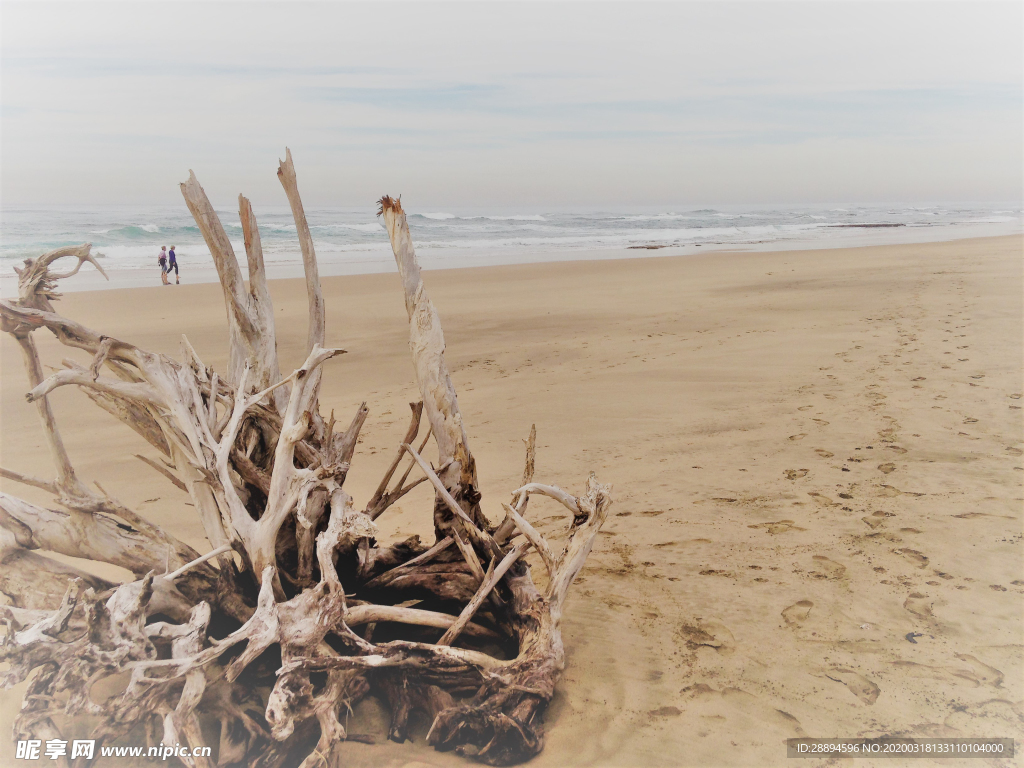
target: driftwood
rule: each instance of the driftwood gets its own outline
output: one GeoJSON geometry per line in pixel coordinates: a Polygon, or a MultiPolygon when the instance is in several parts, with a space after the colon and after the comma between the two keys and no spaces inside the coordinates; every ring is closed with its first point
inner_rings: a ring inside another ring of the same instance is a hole
{"type": "Polygon", "coordinates": [[[29,680],[15,738],[60,738],[61,724],[78,715],[94,719],[94,739],[205,746],[204,734],[220,732],[212,757],[181,758],[188,766],[340,766],[347,738],[346,715],[363,696],[376,695],[391,708],[390,739],[407,740],[413,712],[430,722],[427,743],[498,766],[525,761],[543,749],[543,713],[565,662],[559,624],[568,589],[585,562],[610,506],[609,490],[591,477],[579,497],[533,481],[536,431],[531,431],[523,480],[497,526],[484,515],[475,464],[445,360],[441,322],[424,286],[400,201],[384,196],[379,211],[392,242],[409,316],[410,346],[421,396],[396,455],[372,498],[360,509],[343,488],[368,409],[362,405],[346,430],[320,416],[318,399],[324,364],[344,351],[325,347],[325,313],[315,256],[289,152],[278,171],[296,222],[306,277],[310,319],[305,363],[286,377],[279,370],[272,308],[255,216],[244,196],[239,205],[248,265],[248,286],[222,225],[193,173],[181,190],[214,258],[226,303],[230,355],[225,375],[206,367],[184,337],[179,361],[100,334],[55,312],[56,283],[93,260],[88,243],[27,260],[19,273],[19,299],[0,301],[1,328],[18,341],[57,476],[43,479],[1,469],[3,477],[53,493],[58,508],[46,508],[0,493],[0,616],[8,629],[0,645],[5,687],[29,680]],[[187,495],[206,532],[211,550],[203,556],[116,500],[81,483],[64,447],[47,394],[71,384],[147,440],[159,458],[138,457],[187,495]],[[388,545],[379,541],[375,519],[422,481],[435,487],[433,544],[415,537],[388,545]],[[557,500],[572,514],[567,539],[559,554],[525,518],[528,498],[539,493],[557,500]],[[45,379],[32,334],[40,328],[93,357],[88,368],[72,362],[45,379]],[[56,561],[46,551],[125,567],[136,579],[119,585],[56,561]],[[543,589],[536,587],[524,556],[532,547],[543,563],[543,589]],[[98,683],[118,675],[125,683],[105,701],[94,692],[98,683]],[[77,258],[75,269],[57,274],[50,265],[63,258],[77,258]],[[436,467],[423,456],[431,435],[438,450],[436,467]]]}

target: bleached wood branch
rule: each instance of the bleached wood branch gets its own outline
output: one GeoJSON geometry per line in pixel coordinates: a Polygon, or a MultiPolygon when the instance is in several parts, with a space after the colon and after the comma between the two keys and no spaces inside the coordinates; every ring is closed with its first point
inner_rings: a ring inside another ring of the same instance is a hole
{"type": "MultiPolygon", "coordinates": [[[[537,425],[533,424],[526,444],[526,453],[523,477],[521,486],[526,486],[532,482],[535,470],[537,425]]],[[[504,545],[508,538],[516,529],[515,523],[510,516],[506,514],[506,517],[495,531],[494,538],[500,545],[504,545]]],[[[525,493],[515,492],[512,499],[512,505],[520,515],[524,515],[529,501],[529,494],[525,493]]]]}
{"type": "Polygon", "coordinates": [[[154,570],[163,571],[168,562],[175,567],[183,563],[182,552],[191,554],[191,550],[181,543],[155,539],[150,535],[121,524],[108,516],[74,511],[67,512],[40,507],[5,493],[0,493],[0,525],[12,531],[20,546],[26,549],[40,549],[75,557],[118,565],[138,575],[154,570]]]}
{"type": "Polygon", "coordinates": [[[106,278],[109,279],[102,267],[91,254],[91,244],[85,243],[79,245],[67,246],[48,252],[35,259],[26,259],[22,268],[13,267],[18,275],[18,302],[23,306],[52,312],[52,301],[59,299],[61,295],[55,291],[57,281],[75,275],[85,263],[89,263],[106,278]],[[67,257],[76,257],[77,263],[71,270],[61,273],[51,271],[50,267],[58,260],[67,257]]]}
{"type": "Polygon", "coordinates": [[[230,545],[223,545],[190,562],[183,565],[176,570],[162,576],[169,581],[174,580],[193,568],[216,557],[221,554],[231,551],[230,545]]]}
{"type": "Polygon", "coordinates": [[[555,558],[543,536],[519,514],[517,510],[510,505],[502,504],[507,513],[512,519],[517,527],[541,556],[548,573],[549,580],[553,577],[555,569],[555,558]]]}
{"type": "MultiPolygon", "coordinates": [[[[457,616],[418,609],[393,606],[368,605],[351,607],[346,611],[345,622],[350,626],[357,626],[373,622],[392,622],[448,629],[458,620],[457,616]]],[[[499,635],[493,631],[474,624],[467,624],[465,631],[473,636],[498,639],[499,635]]]]}
{"type": "Polygon", "coordinates": [[[485,574],[481,563],[474,549],[468,543],[464,542],[462,538],[457,530],[453,530],[453,536],[456,544],[463,556],[471,572],[478,581],[483,582],[485,574]]]}
{"type": "MultiPolygon", "coordinates": [[[[251,356],[263,361],[262,369],[266,374],[256,376],[257,386],[267,387],[280,381],[281,377],[276,347],[276,332],[273,306],[267,282],[260,235],[255,215],[248,199],[239,194],[239,217],[242,225],[244,245],[247,257],[249,277],[250,312],[254,315],[254,324],[259,330],[258,340],[253,345],[251,356]]],[[[288,388],[284,387],[274,392],[274,406],[278,412],[283,412],[288,396],[288,388]]],[[[250,360],[250,366],[259,372],[260,368],[250,360]]]]}
{"type": "MultiPolygon", "coordinates": [[[[56,485],[68,495],[79,496],[87,496],[87,491],[77,478],[62,439],[48,398],[41,396],[34,399],[29,397],[30,402],[35,402],[38,415],[42,424],[45,438],[57,473],[56,485]]],[[[34,341],[28,333],[13,333],[22,351],[25,369],[32,391],[43,385],[42,369],[34,341]]]]}
{"type": "Polygon", "coordinates": [[[220,220],[194,173],[190,171],[189,180],[180,185],[183,196],[211,252],[223,291],[227,311],[229,346],[227,381],[236,387],[245,364],[251,368],[253,385],[262,389],[277,383],[280,379],[272,303],[267,289],[258,230],[248,200],[241,196],[239,200],[240,216],[249,265],[255,270],[250,275],[250,288],[246,290],[244,279],[232,246],[220,220]]]}
{"type": "Polygon", "coordinates": [[[433,469],[407,442],[403,447],[414,459],[434,486],[438,495],[451,512],[465,524],[467,532],[475,542],[479,541],[485,543],[490,551],[500,551],[489,534],[479,529],[474,521],[453,497],[433,469]]]}
{"type": "Polygon", "coordinates": [[[76,385],[96,390],[102,393],[155,406],[162,406],[164,402],[157,391],[147,384],[125,382],[114,379],[94,379],[90,373],[84,369],[67,369],[56,372],[47,378],[25,395],[29,402],[37,402],[58,387],[70,385],[76,385]]]}
{"type": "Polygon", "coordinates": [[[73,566],[67,565],[23,548],[6,546],[2,539],[6,537],[6,531],[0,529],[0,591],[16,608],[43,609],[52,607],[60,598],[71,579],[81,579],[84,583],[97,590],[105,589],[113,586],[110,582],[73,566]]]}
{"type": "Polygon", "coordinates": [[[367,405],[364,401],[358,409],[347,429],[332,441],[326,441],[334,454],[332,458],[335,463],[342,464],[347,464],[351,462],[362,427],[369,413],[367,405]]]}
{"type": "Polygon", "coordinates": [[[534,493],[544,495],[554,499],[562,504],[576,516],[580,515],[580,509],[576,498],[556,486],[545,485],[536,483],[528,483],[513,492],[513,498],[522,494],[530,495],[534,493]]]}
{"type": "MultiPolygon", "coordinates": [[[[440,478],[450,494],[466,500],[468,510],[477,526],[488,527],[480,509],[476,467],[470,450],[455,391],[444,357],[445,341],[438,314],[425,289],[409,231],[406,215],[399,200],[386,196],[381,199],[379,215],[383,217],[401,277],[410,329],[410,348],[426,415],[439,450],[439,462],[452,462],[440,478]]],[[[444,528],[434,523],[439,532],[444,528]]]]}
{"type": "Polygon", "coordinates": [[[588,479],[584,495],[576,499],[579,510],[572,525],[569,538],[555,565],[555,571],[546,593],[547,598],[560,610],[569,588],[581,569],[592,548],[597,535],[606,519],[611,504],[610,487],[599,484],[593,472],[588,479]]]}
{"type": "MultiPolygon", "coordinates": [[[[373,520],[380,516],[395,500],[394,494],[387,491],[388,487],[393,476],[406,453],[402,446],[407,443],[411,444],[419,431],[423,405],[422,401],[417,403],[410,403],[410,408],[412,412],[411,422],[394,458],[366,507],[367,512],[373,520]]],[[[408,474],[398,483],[398,488],[401,488],[408,474]]]]}
{"type": "Polygon", "coordinates": [[[56,483],[26,475],[7,469],[0,467],[0,476],[12,480],[16,482],[45,490],[55,495],[59,494],[59,489],[56,483]]]}
{"type": "Polygon", "coordinates": [[[286,193],[296,226],[306,281],[308,309],[308,330],[306,350],[309,355],[317,345],[321,347],[325,344],[325,310],[320,283],[314,246],[298,190],[295,170],[290,151],[287,147],[285,160],[279,162],[278,177],[286,193]]]}
{"type": "Polygon", "coordinates": [[[365,586],[372,589],[381,585],[385,578],[393,578],[402,573],[409,573],[414,567],[428,562],[449,547],[455,540],[451,537],[446,537],[421,554],[401,564],[381,575],[367,582],[365,586]]]}
{"type": "Polygon", "coordinates": [[[187,205],[201,232],[213,258],[226,303],[229,335],[229,354],[227,378],[233,385],[237,385],[243,367],[247,361],[248,341],[258,333],[249,316],[243,277],[229,239],[217,214],[194,173],[190,169],[188,181],[180,185],[181,191],[187,205]]]}
{"type": "Polygon", "coordinates": [[[187,486],[169,469],[158,462],[148,458],[140,454],[135,454],[135,457],[142,461],[146,464],[151,467],[164,476],[176,487],[183,491],[188,491],[187,486]]]}
{"type": "Polygon", "coordinates": [[[508,570],[528,548],[529,544],[521,542],[514,546],[496,567],[492,561],[478,591],[470,602],[463,610],[456,621],[445,633],[437,643],[442,646],[451,645],[463,630],[500,580],[508,570]]]}
{"type": "MultiPolygon", "coordinates": [[[[325,349],[315,346],[304,363],[290,378],[293,383],[288,403],[284,415],[274,459],[274,467],[264,514],[243,537],[257,572],[262,573],[266,567],[276,564],[276,543],[279,530],[287,517],[295,511],[303,492],[307,495],[321,477],[315,470],[296,468],[294,464],[295,445],[304,438],[309,427],[309,411],[317,394],[320,365],[345,350],[325,349]]],[[[242,508],[236,513],[241,527],[250,527],[241,515],[248,515],[242,508]]],[[[226,470],[226,451],[222,463],[226,470]]],[[[321,467],[324,473],[331,468],[321,467]]],[[[240,501],[232,507],[239,508],[240,501]]]]}

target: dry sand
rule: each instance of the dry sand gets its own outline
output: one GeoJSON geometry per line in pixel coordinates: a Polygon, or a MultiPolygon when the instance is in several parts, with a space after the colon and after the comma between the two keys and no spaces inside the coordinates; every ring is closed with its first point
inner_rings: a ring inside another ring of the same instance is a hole
{"type": "MultiPolygon", "coordinates": [[[[795,736],[1023,736],[1022,629],[1022,239],[1007,237],[938,244],[528,265],[427,273],[425,279],[446,328],[449,362],[481,475],[485,509],[494,518],[522,472],[522,441],[534,422],[538,430],[537,479],[579,490],[590,469],[615,486],[616,507],[567,605],[564,629],[568,665],[547,716],[547,746],[533,765],[670,766],[785,765],[785,738],[795,736]]],[[[389,274],[324,279],[329,341],[350,351],[327,367],[322,404],[345,420],[364,398],[372,409],[348,484],[357,501],[368,499],[405,428],[414,390],[398,276],[389,274]]],[[[69,388],[53,397],[78,472],[203,550],[208,548],[190,508],[168,482],[130,456],[153,449],[69,388]]],[[[224,310],[216,285],[68,294],[59,310],[101,331],[174,355],[184,332],[209,364],[225,368],[224,310]]],[[[46,476],[49,465],[13,342],[3,337],[2,464],[46,476]]],[[[297,364],[306,334],[304,293],[298,280],[273,283],[283,369],[297,364]]],[[[412,744],[351,745],[351,765],[457,765],[463,760],[424,747],[424,725],[412,744]]],[[[429,496],[425,490],[383,516],[385,534],[429,533],[429,496]]],[[[529,513],[541,532],[558,539],[567,522],[557,507],[539,500],[529,513]]],[[[351,730],[385,735],[380,708],[371,701],[361,706],[351,730]]],[[[56,365],[68,352],[39,334],[44,360],[56,365]]],[[[5,694],[1,730],[7,734],[20,689],[5,694]]],[[[41,501],[46,497],[6,482],[3,489],[41,501]]],[[[6,736],[0,764],[12,764],[6,736]]]]}

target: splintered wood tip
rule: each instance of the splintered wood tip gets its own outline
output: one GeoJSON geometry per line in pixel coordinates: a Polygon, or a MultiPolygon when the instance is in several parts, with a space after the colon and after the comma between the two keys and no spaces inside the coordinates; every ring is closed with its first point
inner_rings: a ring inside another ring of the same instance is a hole
{"type": "Polygon", "coordinates": [[[398,214],[402,213],[403,211],[400,201],[400,198],[391,198],[390,196],[384,195],[378,202],[379,207],[377,214],[378,216],[382,215],[385,211],[393,211],[398,214]]]}

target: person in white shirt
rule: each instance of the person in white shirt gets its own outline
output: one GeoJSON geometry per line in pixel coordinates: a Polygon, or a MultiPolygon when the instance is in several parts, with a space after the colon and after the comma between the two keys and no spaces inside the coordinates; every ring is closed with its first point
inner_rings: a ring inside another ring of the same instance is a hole
{"type": "Polygon", "coordinates": [[[162,284],[166,285],[170,284],[167,277],[168,269],[168,263],[166,250],[166,246],[162,246],[159,254],[158,255],[158,263],[161,269],[161,276],[162,284]]]}

